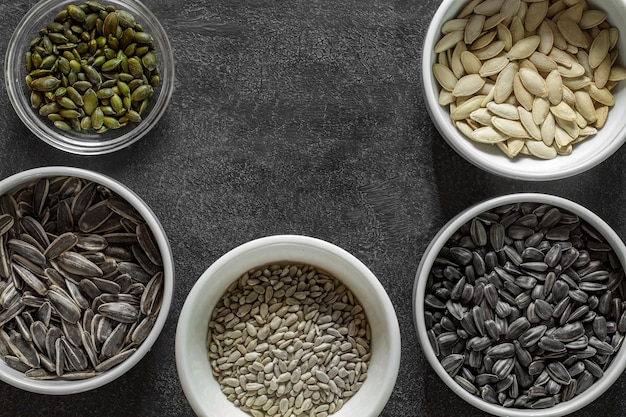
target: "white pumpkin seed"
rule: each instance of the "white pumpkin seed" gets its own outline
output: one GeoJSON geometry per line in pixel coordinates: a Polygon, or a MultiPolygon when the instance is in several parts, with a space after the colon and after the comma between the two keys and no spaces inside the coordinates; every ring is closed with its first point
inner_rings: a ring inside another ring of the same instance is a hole
{"type": "Polygon", "coordinates": [[[481,107],[481,103],[484,97],[485,96],[474,96],[455,108],[450,114],[451,119],[454,121],[468,119],[470,114],[475,110],[481,107]]]}
{"type": "Polygon", "coordinates": [[[449,91],[453,91],[458,81],[457,77],[454,74],[450,68],[441,64],[437,63],[433,65],[433,74],[441,87],[449,91]]]}
{"type": "Polygon", "coordinates": [[[478,74],[470,74],[465,76],[464,76],[458,81],[453,90],[452,94],[457,97],[464,97],[469,96],[477,92],[482,88],[485,83],[485,79],[478,74]]]}
{"type": "Polygon", "coordinates": [[[515,43],[507,54],[507,57],[511,60],[517,60],[527,58],[533,54],[536,50],[539,45],[540,41],[540,37],[536,35],[532,35],[524,38],[515,43]]]}
{"type": "Polygon", "coordinates": [[[597,120],[597,116],[593,101],[590,96],[586,91],[579,90],[579,91],[574,92],[576,103],[575,108],[588,122],[592,123],[597,120]]]}
{"type": "Polygon", "coordinates": [[[610,37],[608,29],[604,29],[595,37],[590,47],[589,52],[589,64],[591,68],[597,68],[600,64],[607,56],[609,52],[610,42],[610,37]]]}
{"type": "Polygon", "coordinates": [[[499,12],[503,4],[503,0],[484,0],[475,6],[473,10],[475,14],[487,16],[493,16],[499,12]]]}
{"type": "Polygon", "coordinates": [[[569,44],[578,47],[585,48],[589,48],[591,41],[588,35],[584,33],[575,21],[568,18],[560,18],[556,23],[559,30],[562,35],[569,44]]]}
{"type": "Polygon", "coordinates": [[[485,126],[480,128],[473,131],[470,137],[475,142],[491,144],[504,141],[508,139],[508,137],[499,131],[490,126],[485,126]]]}
{"type": "Polygon", "coordinates": [[[488,60],[483,63],[479,71],[480,76],[486,78],[495,75],[499,73],[506,67],[510,60],[505,56],[500,56],[488,60]]]}
{"type": "Polygon", "coordinates": [[[601,10],[588,9],[583,11],[581,19],[578,23],[581,29],[589,29],[595,27],[599,25],[607,19],[607,13],[601,10]]]}
{"type": "Polygon", "coordinates": [[[539,125],[543,123],[545,119],[550,112],[550,106],[549,102],[546,98],[536,97],[534,98],[532,110],[533,118],[534,122],[539,125]]]}
{"type": "Polygon", "coordinates": [[[461,62],[466,73],[469,74],[474,74],[479,73],[482,67],[482,63],[472,52],[468,51],[463,51],[460,56],[461,62]]]}
{"type": "Polygon", "coordinates": [[[505,26],[505,25],[501,23],[496,26],[497,38],[499,40],[503,41],[504,43],[504,51],[509,51],[511,48],[513,44],[512,37],[511,33],[507,26],[505,26]]]}
{"type": "Polygon", "coordinates": [[[530,136],[532,138],[536,140],[542,140],[542,136],[540,127],[535,123],[532,117],[532,113],[521,106],[518,106],[519,119],[523,126],[530,136]]]}
{"type": "Polygon", "coordinates": [[[464,36],[464,31],[455,31],[447,34],[442,37],[436,44],[434,48],[434,52],[438,54],[439,53],[444,52],[454,47],[459,42],[463,40],[464,36]]]}
{"type": "Polygon", "coordinates": [[[541,134],[542,141],[548,146],[552,146],[555,137],[556,131],[556,122],[553,115],[549,112],[544,121],[540,126],[541,134]]]}
{"type": "Polygon", "coordinates": [[[611,92],[608,89],[604,88],[601,89],[597,87],[592,83],[589,84],[588,92],[591,98],[596,101],[604,105],[609,106],[615,106],[615,99],[611,92]]]}
{"type": "Polygon", "coordinates": [[[468,21],[467,17],[463,19],[452,19],[445,22],[442,26],[441,31],[443,35],[453,32],[458,31],[464,31],[468,21]]]}
{"type": "Polygon", "coordinates": [[[600,64],[595,70],[593,76],[595,85],[599,88],[603,88],[607,87],[608,82],[612,65],[610,56],[607,56],[600,64]]]}
{"type": "Polygon", "coordinates": [[[519,114],[516,106],[512,104],[506,103],[499,103],[491,102],[487,104],[487,109],[495,116],[512,120],[519,120],[519,114]]]}
{"type": "Polygon", "coordinates": [[[470,119],[484,126],[491,126],[491,119],[494,115],[486,108],[482,108],[482,107],[470,113],[470,119]]]}
{"type": "Polygon", "coordinates": [[[552,159],[556,157],[557,153],[555,148],[551,146],[547,146],[543,141],[536,141],[532,140],[530,141],[526,141],[525,145],[530,153],[535,156],[542,159],[552,159]]]}
{"type": "Polygon", "coordinates": [[[486,19],[483,15],[474,14],[470,16],[464,29],[464,39],[465,44],[469,45],[473,43],[480,36],[483,31],[483,27],[486,19]]]}
{"type": "Polygon", "coordinates": [[[550,110],[556,118],[568,121],[576,121],[576,112],[565,102],[561,101],[556,105],[550,106],[550,110]]]}
{"type": "Polygon", "coordinates": [[[563,85],[561,76],[559,72],[555,69],[548,74],[546,78],[546,84],[548,91],[548,99],[552,105],[557,105],[562,101],[563,97],[563,85]]]}
{"type": "Polygon", "coordinates": [[[540,43],[538,47],[538,51],[542,53],[547,54],[552,50],[553,46],[554,36],[551,29],[549,24],[544,21],[543,20],[537,30],[537,33],[540,38],[540,43]]]}
{"type": "Polygon", "coordinates": [[[499,40],[492,42],[486,46],[482,48],[472,51],[481,61],[486,60],[492,58],[496,56],[503,51],[504,47],[504,42],[499,40]]]}
{"type": "Polygon", "coordinates": [[[547,87],[545,81],[540,74],[527,68],[520,68],[519,72],[521,81],[524,86],[529,92],[537,97],[544,98],[548,97],[548,92],[547,87]]]}
{"type": "Polygon", "coordinates": [[[508,137],[523,138],[529,138],[530,136],[523,126],[519,121],[511,120],[498,117],[493,117],[492,120],[493,127],[508,137]]]}
{"type": "Polygon", "coordinates": [[[513,87],[513,91],[516,99],[526,110],[531,111],[533,103],[534,97],[531,93],[530,94],[523,85],[519,76],[519,73],[516,73],[514,77],[513,87]]]}
{"type": "Polygon", "coordinates": [[[545,19],[547,15],[549,5],[547,0],[543,0],[545,1],[534,2],[529,5],[524,21],[525,30],[529,32],[533,32],[538,29],[538,28],[545,19]]]}
{"type": "Polygon", "coordinates": [[[496,103],[502,103],[510,96],[513,91],[513,83],[515,78],[515,74],[518,73],[519,65],[515,62],[510,62],[500,73],[497,78],[495,86],[494,99],[496,103]]]}

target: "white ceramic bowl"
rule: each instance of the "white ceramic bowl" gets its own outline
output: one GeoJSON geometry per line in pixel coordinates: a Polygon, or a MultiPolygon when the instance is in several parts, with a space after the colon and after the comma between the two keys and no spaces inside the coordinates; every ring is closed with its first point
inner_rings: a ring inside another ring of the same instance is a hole
{"type": "Polygon", "coordinates": [[[179,378],[188,401],[199,416],[210,417],[250,417],[226,398],[212,374],[212,369],[207,357],[206,338],[209,319],[215,306],[230,284],[250,269],[270,263],[282,262],[311,264],[333,275],[348,287],[359,300],[365,311],[372,332],[371,355],[367,377],[361,389],[332,416],[341,417],[355,416],[364,417],[377,417],[385,405],[393,389],[399,368],[400,356],[400,337],[398,321],[393,307],[382,285],[367,267],[346,251],[330,243],[310,237],[284,235],[261,238],[244,244],[228,252],[212,264],[202,275],[189,293],[181,312],[176,333],[176,360],[179,378]]]}
{"type": "Polygon", "coordinates": [[[68,380],[36,380],[27,378],[24,374],[9,367],[4,361],[0,360],[0,380],[21,389],[37,393],[51,395],[65,395],[87,391],[97,388],[113,381],[127,372],[137,364],[150,350],[156,341],[162,330],[168,315],[173,295],[174,281],[173,259],[168,239],[162,226],[154,213],[141,198],[123,184],[105,175],[92,171],[72,167],[55,166],[32,169],[18,173],[0,181],[0,196],[25,184],[41,178],[63,176],[73,176],[92,181],[107,187],[131,204],[145,220],[151,231],[159,248],[163,264],[164,278],[162,304],[155,323],[150,333],[134,354],[120,364],[108,370],[88,379],[74,381],[68,380]]]}
{"type": "MultiPolygon", "coordinates": [[[[572,176],[588,170],[599,164],[619,149],[626,139],[626,120],[622,116],[626,111],[626,89],[623,82],[612,91],[615,97],[616,104],[609,112],[608,120],[596,135],[574,146],[573,153],[566,156],[559,156],[550,160],[542,160],[522,155],[511,160],[495,146],[475,143],[461,134],[451,121],[448,109],[439,105],[438,98],[440,88],[431,69],[437,58],[433,50],[434,46],[441,37],[441,28],[444,23],[455,17],[469,1],[443,0],[430,23],[423,46],[422,59],[422,74],[426,105],[432,119],[439,133],[456,152],[472,164],[490,173],[510,178],[531,181],[555,180],[572,176]]],[[[626,19],[626,4],[624,0],[607,1],[589,0],[588,4],[594,8],[608,12],[608,21],[612,26],[620,28],[626,19]]],[[[626,36],[622,34],[616,47],[621,51],[626,50],[626,36]]],[[[623,59],[617,59],[623,64],[623,59]]]]}
{"type": "Polygon", "coordinates": [[[440,229],[425,251],[416,274],[413,295],[414,319],[419,341],[426,357],[432,368],[445,384],[457,395],[470,404],[486,412],[496,415],[516,417],[539,417],[562,416],[573,412],[591,403],[599,397],[620,377],[626,366],[626,349],[622,348],[615,354],[609,367],[605,369],[604,376],[594,383],[589,389],[567,401],[559,403],[551,408],[534,409],[507,408],[489,403],[463,389],[444,369],[429,342],[424,316],[425,311],[424,300],[428,277],[439,252],[458,229],[477,215],[498,207],[521,202],[533,202],[552,205],[578,216],[598,231],[613,248],[622,266],[626,265],[626,247],[617,234],[597,215],[576,203],[563,198],[545,194],[531,193],[520,193],[496,197],[471,206],[456,216],[440,229]]]}
{"type": "Polygon", "coordinates": [[[147,33],[153,36],[159,71],[161,80],[149,101],[149,106],[139,123],[130,123],[125,127],[111,130],[101,134],[93,132],[85,133],[74,131],[65,132],[56,128],[50,120],[39,115],[30,104],[30,90],[25,82],[26,73],[24,57],[29,48],[29,43],[48,23],[52,22],[56,14],[70,5],[81,5],[85,1],[69,0],[41,0],[27,13],[17,25],[8,45],[4,66],[6,87],[9,98],[18,116],[31,132],[48,144],[69,153],[85,155],[105,154],[119,150],[130,145],[146,135],[158,122],[165,112],[173,93],[175,76],[173,51],[165,31],[150,9],[139,0],[109,0],[101,4],[114,6],[118,10],[124,10],[132,14],[147,33]]]}

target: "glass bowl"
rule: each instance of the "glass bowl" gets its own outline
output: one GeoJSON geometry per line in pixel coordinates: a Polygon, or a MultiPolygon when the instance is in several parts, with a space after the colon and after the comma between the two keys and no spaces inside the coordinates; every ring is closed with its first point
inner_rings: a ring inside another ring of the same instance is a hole
{"type": "Polygon", "coordinates": [[[31,91],[26,83],[25,55],[29,49],[29,43],[38,35],[39,31],[47,26],[59,12],[71,5],[83,4],[82,0],[43,0],[30,9],[18,24],[9,42],[4,65],[6,88],[11,102],[19,117],[32,133],[48,144],[64,151],[76,154],[89,155],[104,154],[121,149],[135,142],[147,134],[156,124],[164,114],[174,89],[174,60],[171,46],[165,31],[150,9],[137,0],[110,0],[105,4],[113,6],[118,10],[125,10],[134,16],[137,23],[141,25],[146,33],[152,35],[160,76],[160,84],[154,88],[154,93],[149,99],[149,106],[142,114],[142,120],[138,123],[131,123],[121,128],[108,130],[104,133],[88,132],[68,131],[57,129],[49,119],[42,116],[31,106],[30,97],[31,91]]]}

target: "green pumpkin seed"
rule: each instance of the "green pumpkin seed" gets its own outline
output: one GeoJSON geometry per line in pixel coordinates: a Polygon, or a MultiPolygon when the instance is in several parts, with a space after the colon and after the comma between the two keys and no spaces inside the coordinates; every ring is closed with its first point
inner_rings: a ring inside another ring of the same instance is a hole
{"type": "Polygon", "coordinates": [[[96,92],[97,98],[102,100],[103,99],[110,98],[114,93],[112,89],[113,88],[101,88],[96,92]]]}
{"type": "Polygon", "coordinates": [[[55,101],[62,107],[66,109],[77,109],[76,105],[70,98],[66,97],[60,97],[55,101]]]}
{"type": "Polygon", "coordinates": [[[141,60],[137,57],[133,57],[128,59],[128,67],[130,74],[132,74],[134,78],[141,78],[143,75],[143,68],[141,60]]]}
{"type": "Polygon", "coordinates": [[[110,98],[110,102],[111,106],[116,113],[118,113],[125,108],[122,99],[119,95],[115,94],[110,98]]]}
{"type": "Polygon", "coordinates": [[[67,8],[67,12],[71,18],[78,22],[84,22],[86,17],[86,15],[84,11],[78,6],[74,5],[69,5],[67,8]]]}
{"type": "Polygon", "coordinates": [[[119,25],[123,28],[131,28],[135,26],[136,24],[135,17],[130,13],[126,11],[122,10],[117,10],[118,19],[119,21],[119,25]]]}
{"type": "Polygon", "coordinates": [[[96,85],[98,85],[102,83],[102,79],[100,74],[93,66],[87,65],[83,65],[82,68],[90,82],[91,82],[96,85]]]}
{"type": "Polygon", "coordinates": [[[30,84],[31,89],[44,92],[49,91],[53,91],[60,85],[61,81],[53,76],[46,76],[44,77],[38,78],[32,81],[30,84]]]}
{"type": "Polygon", "coordinates": [[[118,14],[115,12],[110,12],[112,13],[108,13],[108,14],[104,20],[103,25],[103,33],[105,36],[112,35],[110,34],[115,35],[117,31],[118,25],[118,14]]]}
{"type": "Polygon", "coordinates": [[[83,102],[83,107],[87,115],[91,115],[98,106],[98,99],[97,95],[93,89],[89,88],[85,92],[82,98],[83,102]]]}
{"type": "Polygon", "coordinates": [[[149,34],[145,32],[135,32],[134,36],[134,40],[138,43],[143,44],[152,44],[153,42],[153,37],[149,34]]]}
{"type": "Polygon", "coordinates": [[[42,116],[47,117],[49,114],[56,113],[60,110],[60,105],[56,102],[51,102],[40,107],[39,110],[39,114],[42,116]]]}
{"type": "Polygon", "coordinates": [[[58,121],[54,121],[54,126],[59,129],[63,131],[71,131],[72,129],[71,125],[66,122],[61,120],[56,120],[58,121]]]}
{"type": "Polygon", "coordinates": [[[32,107],[36,109],[40,107],[42,105],[43,101],[43,97],[41,93],[36,91],[31,91],[30,99],[31,105],[32,107]]]}
{"type": "Polygon", "coordinates": [[[92,127],[93,129],[98,130],[103,127],[104,119],[104,114],[100,108],[99,107],[95,109],[91,115],[91,119],[92,127]]]}
{"type": "Polygon", "coordinates": [[[154,71],[157,67],[157,60],[155,52],[149,51],[141,59],[144,66],[146,68],[151,71],[154,71]]]}
{"type": "Polygon", "coordinates": [[[143,85],[134,90],[131,96],[133,101],[138,102],[142,101],[150,97],[154,92],[154,90],[152,86],[148,85],[143,85]]]}
{"type": "Polygon", "coordinates": [[[80,111],[69,109],[63,109],[59,111],[59,115],[66,119],[78,119],[81,115],[80,111]]]}
{"type": "Polygon", "coordinates": [[[112,129],[116,129],[121,127],[120,123],[117,118],[106,116],[103,119],[104,124],[107,128],[112,129]]]}
{"type": "Polygon", "coordinates": [[[101,70],[104,72],[109,72],[115,70],[119,66],[123,59],[119,58],[114,58],[107,61],[103,64],[102,65],[101,70]]]}
{"type": "Polygon", "coordinates": [[[77,106],[82,107],[84,106],[83,98],[82,97],[78,91],[73,87],[69,85],[66,89],[67,95],[77,106]]]}

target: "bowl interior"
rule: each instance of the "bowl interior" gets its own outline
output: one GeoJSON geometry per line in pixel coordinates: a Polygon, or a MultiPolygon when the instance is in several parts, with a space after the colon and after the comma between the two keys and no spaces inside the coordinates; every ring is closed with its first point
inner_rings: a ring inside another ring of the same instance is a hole
{"type": "Polygon", "coordinates": [[[332,274],[348,287],[362,304],[372,331],[371,356],[366,381],[356,395],[344,404],[343,408],[334,414],[338,417],[359,415],[377,417],[387,401],[396,380],[400,356],[400,340],[398,322],[392,305],[383,288],[373,274],[353,256],[331,244],[316,239],[297,236],[275,236],[250,242],[231,251],[214,263],[199,279],[187,298],[178,323],[176,339],[176,354],[178,373],[186,396],[196,413],[205,416],[248,416],[225,397],[213,375],[207,356],[206,337],[211,312],[229,285],[247,270],[270,263],[282,262],[311,264],[332,274]]]}
{"type": "Polygon", "coordinates": [[[111,152],[131,144],[143,137],[160,119],[169,103],[174,86],[174,62],[172,49],[164,29],[149,8],[137,0],[111,0],[106,3],[118,9],[125,10],[134,15],[137,22],[143,26],[145,31],[153,36],[155,52],[157,57],[161,80],[149,102],[149,106],[139,123],[131,123],[123,128],[110,130],[102,134],[71,131],[65,132],[55,128],[50,121],[33,110],[30,103],[30,91],[25,82],[26,71],[24,67],[24,55],[29,48],[29,42],[38,35],[38,31],[54,20],[55,15],[71,4],[81,4],[73,0],[43,0],[31,8],[17,26],[10,40],[5,61],[5,81],[9,97],[18,115],[25,125],[38,137],[49,144],[65,151],[78,154],[101,154],[111,152]]]}
{"type": "Polygon", "coordinates": [[[428,276],[438,254],[453,234],[463,225],[477,215],[503,205],[521,202],[533,202],[549,204],[579,216],[602,234],[608,243],[612,246],[622,265],[626,265],[626,247],[617,234],[601,219],[594,213],[572,201],[551,195],[532,193],[519,193],[494,198],[477,204],[460,213],[443,226],[428,246],[421,260],[416,274],[413,295],[414,318],[419,341],[423,351],[432,368],[447,386],[457,395],[472,405],[491,414],[515,417],[534,417],[561,416],[575,411],[587,405],[597,398],[618,379],[626,367],[626,349],[622,348],[615,354],[610,366],[606,369],[604,375],[583,393],[566,402],[562,402],[551,408],[539,410],[511,408],[506,408],[488,403],[466,391],[457,384],[443,368],[429,342],[424,317],[424,299],[428,276]]]}
{"type": "Polygon", "coordinates": [[[132,205],[142,216],[150,228],[158,245],[163,262],[164,280],[162,305],[156,321],[149,335],[139,347],[135,353],[119,365],[92,378],[77,381],[61,380],[35,380],[27,378],[24,374],[13,369],[0,359],[0,380],[19,388],[36,393],[52,395],[64,395],[82,392],[97,388],[114,380],[128,371],[142,359],[156,341],[162,330],[168,315],[173,296],[174,278],[172,255],[170,246],[164,230],[152,210],[132,191],[125,186],[110,178],[98,173],[82,169],[66,167],[47,167],[33,169],[19,173],[0,181],[0,195],[13,190],[20,185],[40,178],[60,176],[73,176],[93,181],[108,187],[132,205]]]}
{"type": "MultiPolygon", "coordinates": [[[[442,25],[457,15],[467,1],[444,0],[438,9],[428,29],[424,44],[422,66],[423,84],[425,92],[427,108],[436,127],[440,133],[453,149],[468,161],[488,172],[506,177],[525,180],[551,180],[563,178],[581,173],[599,164],[621,147],[626,139],[626,125],[622,116],[626,110],[626,89],[622,81],[612,92],[617,103],[610,110],[606,124],[596,135],[574,146],[572,154],[565,156],[558,156],[551,160],[540,160],[532,157],[521,155],[512,160],[502,153],[495,145],[481,144],[473,142],[460,133],[450,120],[448,109],[438,105],[439,86],[432,73],[432,66],[438,59],[432,48],[440,38],[442,25]]],[[[608,12],[608,22],[615,27],[620,27],[622,22],[626,21],[626,4],[623,0],[607,2],[588,0],[590,7],[608,12]]],[[[616,47],[622,52],[626,47],[626,38],[622,33],[616,47]]],[[[618,63],[624,65],[624,57],[618,57],[618,63]]]]}

